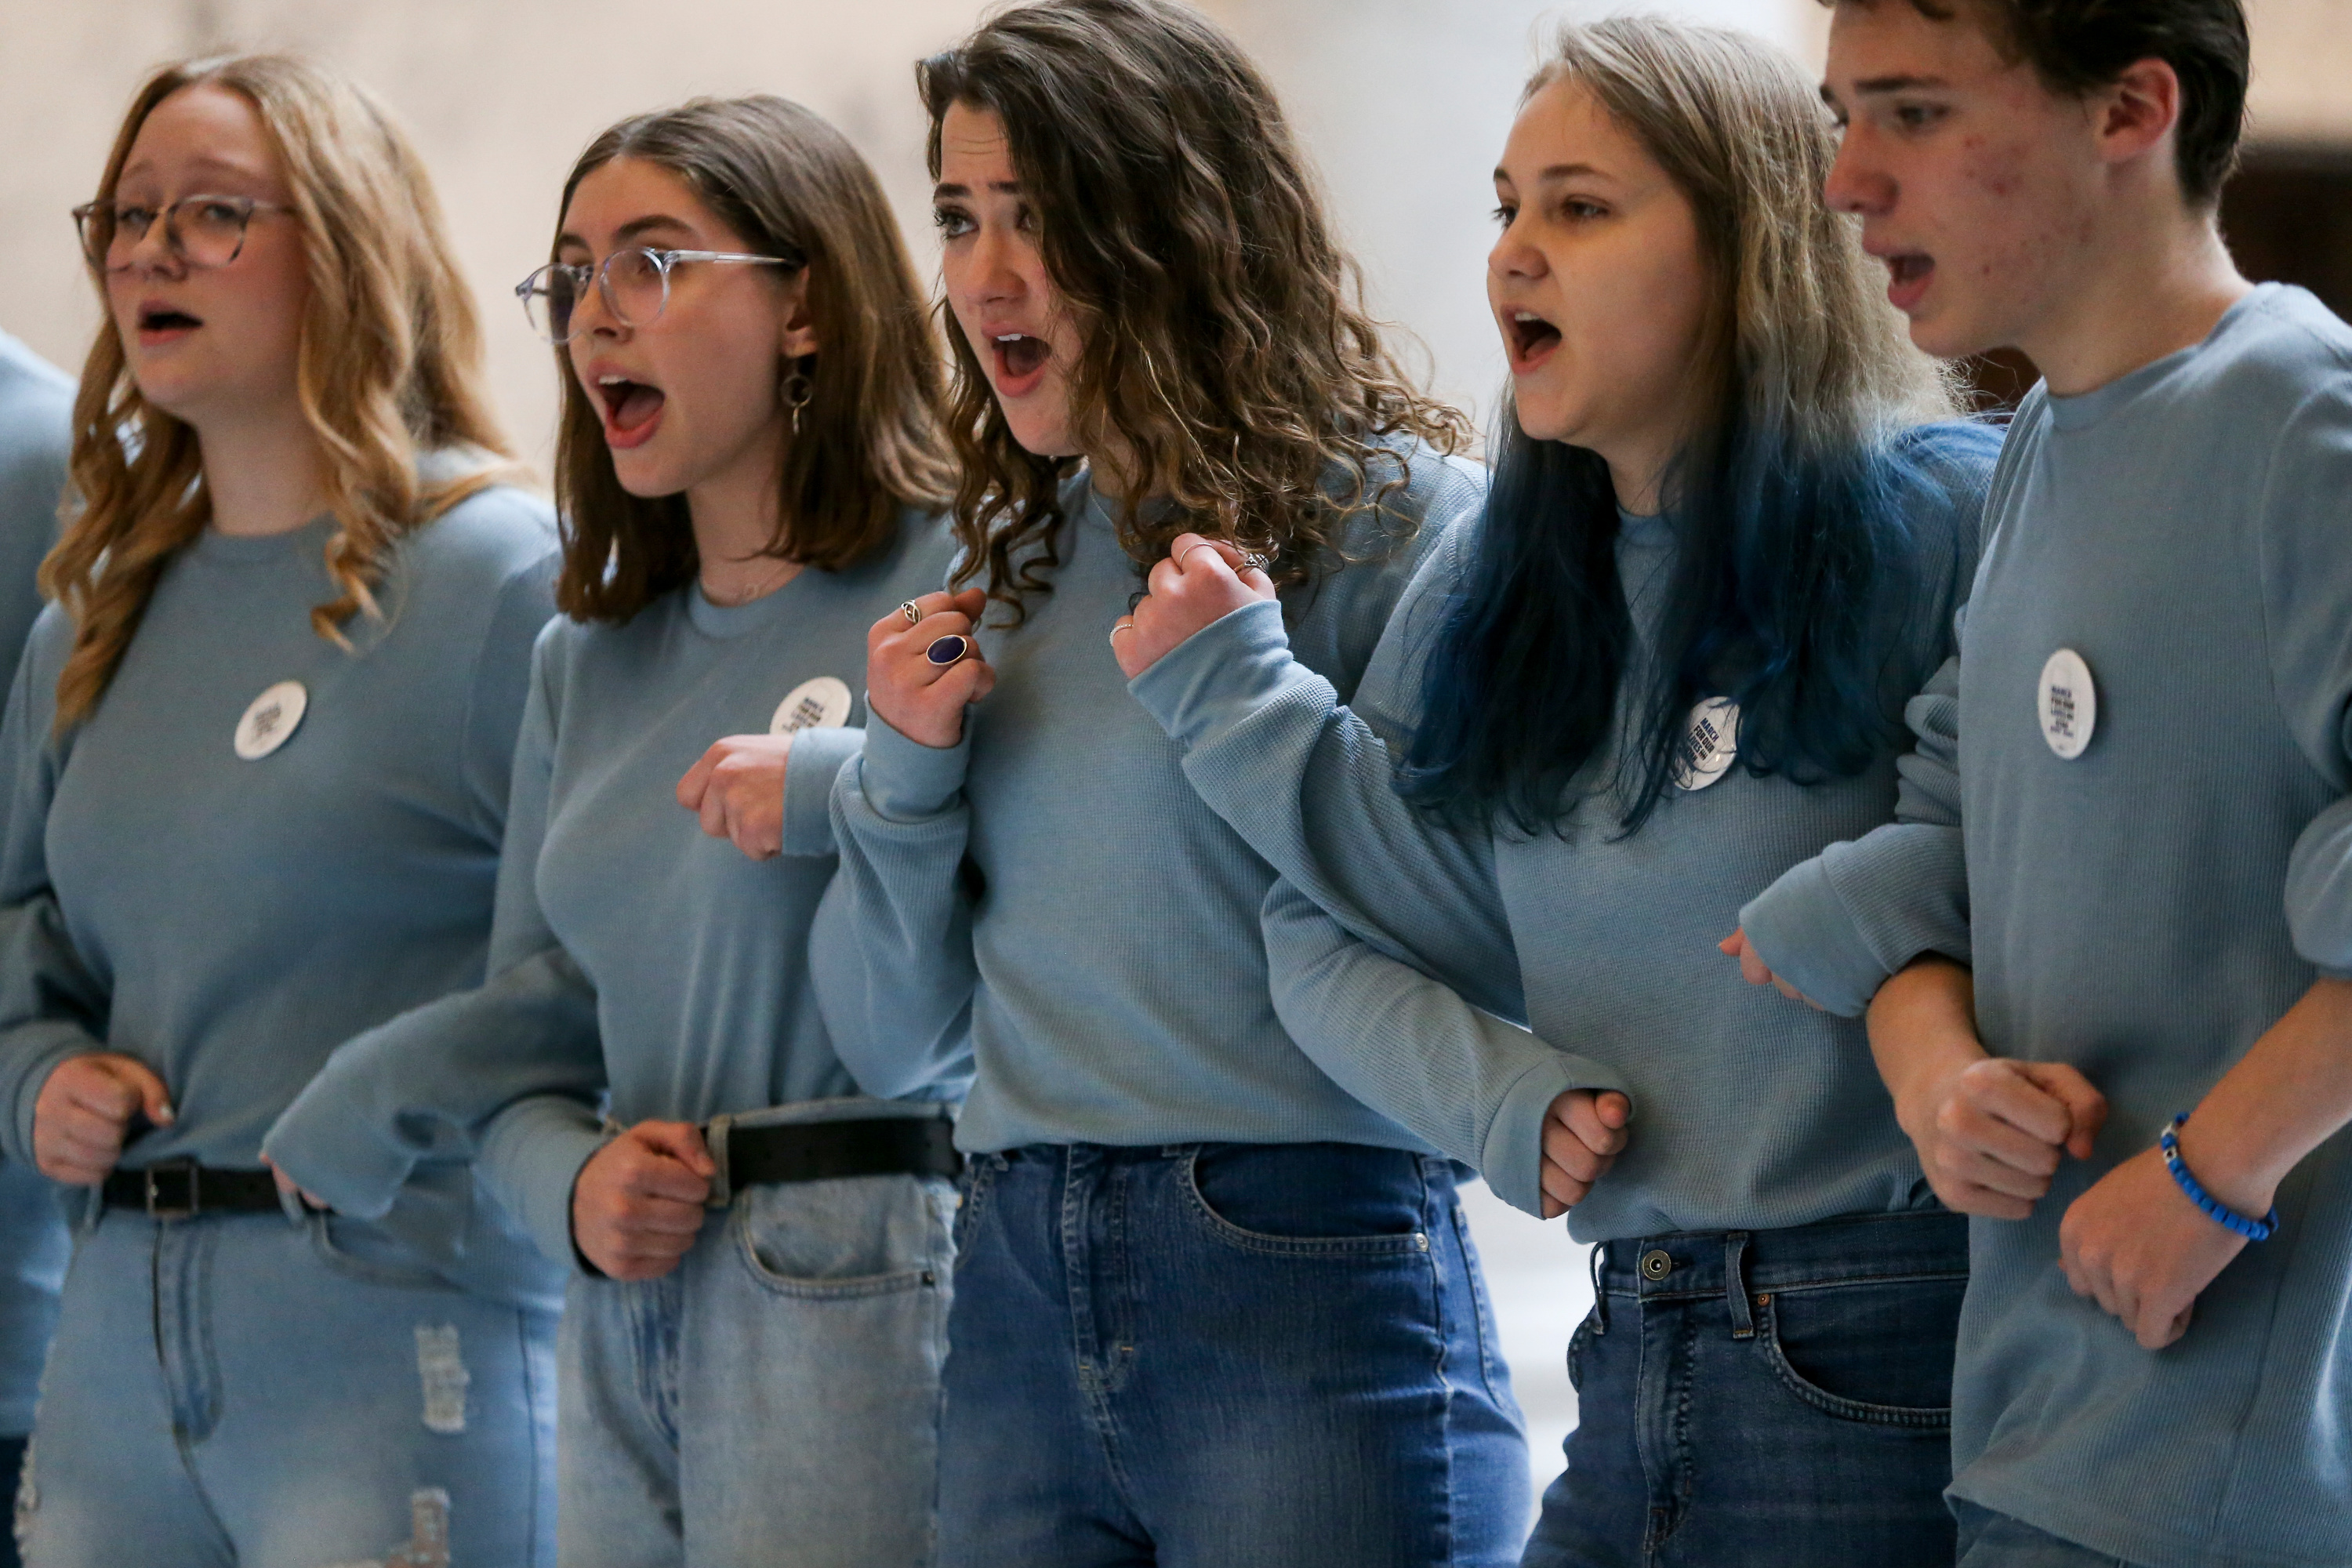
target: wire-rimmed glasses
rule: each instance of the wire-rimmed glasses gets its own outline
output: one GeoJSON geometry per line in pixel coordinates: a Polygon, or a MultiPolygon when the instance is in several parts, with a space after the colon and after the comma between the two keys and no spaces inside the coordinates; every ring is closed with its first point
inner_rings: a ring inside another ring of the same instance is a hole
{"type": "Polygon", "coordinates": [[[593,282],[608,312],[621,324],[633,328],[647,327],[663,313],[670,295],[670,272],[678,264],[705,262],[780,266],[798,269],[805,262],[788,258],[693,249],[660,249],[637,246],[614,251],[597,266],[555,262],[539,268],[514,288],[535,333],[551,344],[562,344],[572,339],[573,310],[593,282]]]}
{"type": "Polygon", "coordinates": [[[159,220],[163,225],[167,250],[191,266],[217,268],[233,263],[241,253],[252,216],[256,212],[294,213],[291,206],[240,196],[194,195],[159,206],[132,202],[96,201],[71,209],[84,253],[93,267],[112,272],[129,268],[134,252],[159,220]]]}

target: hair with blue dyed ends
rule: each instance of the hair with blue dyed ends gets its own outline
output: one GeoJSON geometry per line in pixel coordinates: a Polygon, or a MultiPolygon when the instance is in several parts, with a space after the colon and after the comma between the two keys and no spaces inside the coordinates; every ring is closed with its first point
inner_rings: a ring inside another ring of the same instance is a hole
{"type": "Polygon", "coordinates": [[[1528,96],[1562,79],[1578,83],[1643,144],[1691,204],[1713,300],[1697,373],[1712,384],[1711,416],[1682,447],[1663,484],[1675,550],[1653,657],[1640,668],[1617,564],[1618,502],[1606,462],[1595,452],[1528,437],[1507,412],[1485,521],[1425,664],[1420,719],[1404,752],[1397,785],[1407,797],[1457,817],[1528,833],[1562,829],[1582,797],[1613,792],[1622,829],[1636,832],[1670,790],[1691,707],[1705,698],[1728,696],[1739,704],[1738,766],[1809,783],[1863,772],[1895,741],[1886,688],[1892,661],[1952,553],[1918,536],[1912,521],[1952,505],[1937,449],[1993,439],[1948,424],[1943,437],[1905,433],[1958,411],[1949,376],[1913,348],[1851,221],[1828,211],[1821,196],[1835,151],[1834,133],[1811,85],[1785,56],[1754,37],[1649,16],[1567,26],[1528,96]]]}
{"type": "Polygon", "coordinates": [[[1738,767],[1810,784],[1864,772],[1900,738],[1887,679],[1917,617],[1939,602],[1952,562],[1948,536],[1922,537],[1914,523],[1954,504],[1939,458],[1980,449],[1979,474],[1996,438],[1990,430],[1944,425],[1836,455],[1791,453],[1782,432],[1741,428],[1738,419],[1718,450],[1685,452],[1671,520],[1675,552],[1652,658],[1637,669],[1632,622],[1617,568],[1618,510],[1606,463],[1589,450],[1528,437],[1513,423],[1504,437],[1485,518],[1424,669],[1420,718],[1407,746],[1399,784],[1409,799],[1528,834],[1560,826],[1584,795],[1613,790],[1623,829],[1636,831],[1671,790],[1692,707],[1705,698],[1728,697],[1739,705],[1738,767]],[[1622,733],[1622,743],[1604,774],[1583,777],[1622,733]]]}

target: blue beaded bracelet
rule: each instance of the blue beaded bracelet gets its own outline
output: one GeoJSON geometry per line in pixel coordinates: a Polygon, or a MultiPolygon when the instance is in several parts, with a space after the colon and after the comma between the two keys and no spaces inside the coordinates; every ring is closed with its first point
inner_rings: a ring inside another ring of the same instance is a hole
{"type": "Polygon", "coordinates": [[[2197,1180],[2182,1158],[2178,1146],[2177,1131],[2189,1118],[2185,1111],[2176,1116],[2159,1136],[2159,1145],[2171,1175],[2184,1193],[2201,1211],[2231,1231],[2256,1242],[2269,1239],[2278,1226],[2278,1215],[2274,1205],[2262,1220],[2252,1219],[2212,1197],[2197,1180]]]}

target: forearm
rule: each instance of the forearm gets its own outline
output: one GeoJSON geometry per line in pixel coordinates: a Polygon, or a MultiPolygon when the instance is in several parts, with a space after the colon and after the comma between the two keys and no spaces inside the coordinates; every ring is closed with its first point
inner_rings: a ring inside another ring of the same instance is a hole
{"type": "Polygon", "coordinates": [[[2210,1193],[2241,1212],[2258,1216],[2270,1209],[2277,1187],[2305,1157],[2352,1121],[2352,982],[2323,977],[2250,1048],[2198,1103],[2179,1137],[2183,1160],[2210,1193]]]}
{"type": "Polygon", "coordinates": [[[1453,989],[1375,951],[1288,885],[1277,882],[1262,911],[1276,1014],[1301,1050],[1342,1089],[1443,1152],[1478,1169],[1499,1196],[1531,1214],[1542,1215],[1542,1132],[1545,1112],[1559,1095],[1572,1089],[1625,1089],[1613,1069],[1552,1047],[1528,1031],[1475,1008],[1453,989]]]}
{"type": "Polygon", "coordinates": [[[866,1092],[885,1099],[915,1094],[969,1072],[968,1024],[978,975],[972,943],[973,900],[962,868],[969,838],[969,812],[957,794],[948,807],[918,821],[898,821],[880,811],[864,786],[865,762],[854,761],[841,771],[833,800],[833,820],[841,858],[807,938],[813,988],[836,1053],[866,1092]]]}
{"type": "Polygon", "coordinates": [[[1874,1061],[1895,1102],[1898,1121],[1916,1142],[1928,1131],[1913,1123],[1922,1115],[1931,1115],[1939,1098],[1932,1089],[1989,1055],[1977,1036],[1971,970],[1937,956],[1917,959],[1887,980],[1872,1001],[1866,1017],[1874,1061]]]}
{"type": "MultiPolygon", "coordinates": [[[[1253,605],[1202,630],[1138,679],[1131,689],[1182,751],[1186,775],[1205,802],[1262,857],[1353,934],[1464,989],[1476,1005],[1516,1019],[1525,1009],[1516,984],[1499,991],[1478,988],[1490,954],[1509,947],[1508,929],[1485,833],[1459,831],[1399,797],[1394,787],[1395,761],[1386,740],[1325,678],[1292,657],[1276,605],[1253,605]]],[[[1359,703],[1404,705],[1374,671],[1357,693],[1359,703]]]]}
{"type": "Polygon", "coordinates": [[[435,1000],[344,1043],[278,1119],[264,1141],[263,1152],[292,1178],[344,1213],[374,1218],[387,1212],[420,1162],[473,1158],[484,1124],[507,1105],[529,1096],[566,1094],[584,1104],[602,1093],[605,1079],[594,989],[561,949],[550,948],[505,970],[479,987],[435,1000]]]}

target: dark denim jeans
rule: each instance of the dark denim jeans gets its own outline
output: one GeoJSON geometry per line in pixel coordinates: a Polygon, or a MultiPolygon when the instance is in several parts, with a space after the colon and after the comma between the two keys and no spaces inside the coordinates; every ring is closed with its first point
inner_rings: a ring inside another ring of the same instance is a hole
{"type": "Polygon", "coordinates": [[[939,1559],[944,1568],[1076,1568],[1138,1563],[1176,1568],[1370,1568],[1507,1564],[1516,1560],[1529,1507],[1525,1444],[1449,1163],[1441,1159],[1361,1146],[1203,1144],[1138,1149],[1043,1145],[971,1160],[960,1221],[941,1450],[939,1559]]]}
{"type": "Polygon", "coordinates": [[[1570,1343],[1570,1371],[1580,1394],[1580,1424],[1566,1444],[1567,1470],[1548,1490],[1526,1568],[1948,1568],[1955,1559],[1955,1525],[1940,1494],[1950,1480],[1949,1405],[1955,1333],[1969,1267],[1966,1219],[1940,1212],[1840,1220],[1780,1231],[1679,1234],[1611,1243],[1596,1250],[1597,1306],[1570,1343]]]}

